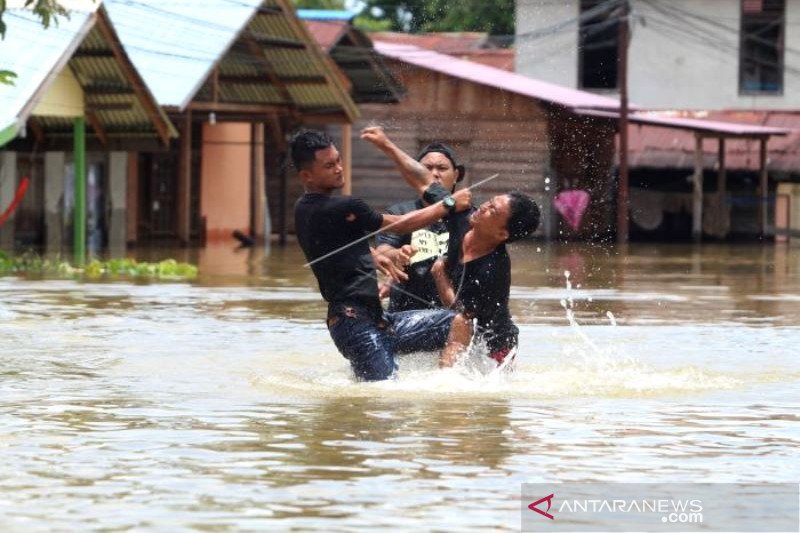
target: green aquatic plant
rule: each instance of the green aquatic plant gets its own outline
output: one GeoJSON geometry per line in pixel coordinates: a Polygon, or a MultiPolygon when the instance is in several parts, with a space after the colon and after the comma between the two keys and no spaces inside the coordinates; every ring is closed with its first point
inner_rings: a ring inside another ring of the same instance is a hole
{"type": "Polygon", "coordinates": [[[127,258],[121,259],[112,259],[105,261],[94,259],[81,268],[59,258],[49,259],[30,252],[14,256],[0,250],[0,276],[13,275],[32,275],[46,277],[68,277],[93,280],[102,279],[140,279],[163,280],[187,280],[194,279],[198,273],[198,268],[194,265],[178,262],[173,259],[167,259],[156,263],[142,262],[127,258]]]}

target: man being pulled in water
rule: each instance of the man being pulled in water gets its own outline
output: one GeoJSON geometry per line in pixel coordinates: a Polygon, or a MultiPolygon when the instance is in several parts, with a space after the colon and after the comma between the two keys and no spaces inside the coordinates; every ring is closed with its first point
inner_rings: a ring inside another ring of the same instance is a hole
{"type": "MultiPolygon", "coordinates": [[[[518,343],[518,329],[512,321],[508,307],[511,278],[511,267],[506,245],[533,233],[539,225],[540,211],[534,200],[518,191],[495,196],[476,209],[457,214],[447,219],[450,236],[448,256],[443,260],[438,260],[432,270],[443,303],[457,309],[458,313],[453,323],[454,336],[459,328],[470,330],[474,321],[474,336],[484,340],[491,358],[501,365],[510,354],[512,359],[518,343]]],[[[453,342],[441,354],[440,367],[452,366],[466,346],[453,342]]]]}
{"type": "MultiPolygon", "coordinates": [[[[518,342],[518,330],[511,319],[508,307],[510,287],[510,260],[505,245],[533,233],[539,225],[540,211],[534,200],[517,191],[496,196],[478,207],[452,214],[446,218],[449,234],[447,258],[436,260],[431,270],[443,305],[454,307],[458,313],[453,321],[449,340],[440,357],[440,367],[450,367],[467,346],[463,339],[469,339],[472,334],[486,342],[490,357],[500,364],[515,350],[518,342]]],[[[374,144],[390,157],[407,180],[417,162],[396,146],[380,128],[367,128],[362,136],[374,144]]]]}
{"type": "Polygon", "coordinates": [[[436,183],[427,169],[418,163],[403,175],[410,186],[430,200],[429,207],[400,216],[377,213],[361,199],[332,195],[344,185],[343,169],[339,153],[329,136],[320,131],[302,130],[291,139],[292,160],[304,185],[305,193],[295,204],[295,221],[298,240],[319,284],[321,294],[328,303],[327,323],[330,334],[338,350],[348,359],[357,378],[370,381],[388,379],[396,369],[395,354],[440,350],[447,340],[453,316],[451,311],[439,310],[384,313],[379,300],[375,264],[365,235],[388,226],[396,233],[406,233],[422,228],[451,213],[468,209],[470,205],[470,193],[462,190],[453,195],[436,183]]]}

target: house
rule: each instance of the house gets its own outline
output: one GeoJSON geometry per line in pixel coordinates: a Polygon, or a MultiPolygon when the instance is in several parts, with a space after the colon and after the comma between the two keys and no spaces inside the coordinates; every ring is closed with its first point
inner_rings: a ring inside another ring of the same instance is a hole
{"type": "MultiPolygon", "coordinates": [[[[474,191],[477,199],[518,188],[537,198],[544,211],[544,220],[540,234],[552,238],[569,235],[601,239],[613,232],[613,182],[610,170],[613,160],[614,126],[606,120],[577,114],[578,109],[618,110],[618,100],[527,78],[514,73],[411,45],[386,42],[375,39],[375,50],[386,59],[406,90],[406,96],[396,105],[363,105],[356,129],[371,123],[382,124],[403,149],[413,154],[433,140],[451,144],[464,160],[468,170],[466,183],[470,184],[497,173],[499,177],[474,191]],[[552,198],[561,184],[587,189],[594,198],[580,232],[574,233],[559,224],[552,211],[552,198]]],[[[373,205],[384,207],[411,196],[389,161],[370,146],[354,139],[353,191],[373,205]]]]}
{"type": "Polygon", "coordinates": [[[30,185],[13,215],[0,228],[0,247],[8,249],[15,246],[40,247],[52,252],[63,252],[67,243],[73,243],[76,259],[82,262],[87,238],[91,250],[124,248],[129,230],[131,171],[128,151],[142,143],[166,147],[177,134],[175,127],[158,105],[127,56],[104,8],[95,11],[74,11],[57,26],[45,30],[30,10],[10,9],[3,15],[9,29],[2,43],[3,67],[17,73],[14,85],[0,85],[0,190],[0,209],[5,209],[26,183],[30,185]]]}
{"type": "Polygon", "coordinates": [[[627,57],[627,85],[630,99],[642,108],[669,119],[701,119],[781,128],[790,136],[765,147],[767,174],[764,180],[756,168],[761,158],[762,143],[750,141],[696,142],[691,132],[633,125],[628,133],[631,140],[630,166],[632,210],[640,215],[665,204],[668,208],[650,217],[634,216],[634,229],[644,238],[656,236],[664,238],[688,236],[690,215],[682,206],[692,202],[692,180],[685,179],[695,171],[695,148],[700,147],[706,194],[716,195],[723,211],[713,218],[731,223],[702,222],[705,234],[717,237],[775,235],[774,220],[790,197],[794,199],[793,211],[800,207],[800,198],[778,190],[786,189],[785,183],[800,182],[800,168],[791,164],[796,138],[791,131],[800,127],[800,54],[800,28],[791,22],[800,14],[800,0],[680,0],[665,2],[650,0],[567,0],[560,2],[534,0],[517,2],[516,71],[531,77],[608,96],[619,94],[618,58],[621,52],[619,26],[629,8],[631,33],[627,57]],[[728,170],[725,180],[714,179],[721,160],[728,170]]]}
{"type": "Polygon", "coordinates": [[[499,48],[492,40],[487,32],[437,32],[418,34],[384,31],[370,33],[371,38],[379,41],[397,44],[406,44],[478,63],[513,72],[515,59],[515,48],[499,48]]]}
{"type": "Polygon", "coordinates": [[[209,240],[229,240],[234,230],[264,238],[274,226],[282,236],[286,235],[288,177],[285,164],[286,134],[302,124],[325,123],[347,127],[359,114],[349,92],[349,81],[314,41],[288,0],[243,0],[235,2],[206,2],[200,10],[192,3],[164,3],[151,0],[136,2],[110,0],[106,5],[122,41],[160,105],[179,126],[182,141],[169,149],[141,151],[137,159],[139,179],[135,239],[141,242],[203,243],[209,240]],[[279,190],[278,198],[266,198],[266,191],[279,190]]]}

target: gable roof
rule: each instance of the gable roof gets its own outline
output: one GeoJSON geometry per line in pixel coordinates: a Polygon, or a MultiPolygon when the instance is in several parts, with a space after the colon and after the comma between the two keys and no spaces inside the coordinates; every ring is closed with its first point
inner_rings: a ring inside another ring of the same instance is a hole
{"type": "Polygon", "coordinates": [[[14,86],[0,85],[0,130],[6,132],[6,141],[13,137],[12,131],[20,128],[36,113],[36,124],[49,135],[72,134],[72,116],[85,116],[97,136],[105,143],[109,136],[157,136],[165,143],[178,134],[132,66],[107,18],[105,11],[100,7],[97,12],[72,11],[69,18],[62,18],[57,26],[44,29],[37,17],[27,10],[10,10],[6,12],[8,34],[3,42],[4,66],[18,74],[14,86]],[[82,104],[69,110],[47,111],[37,111],[37,106],[62,72],[69,72],[80,89],[82,104]]]}
{"type": "Polygon", "coordinates": [[[500,69],[428,50],[412,45],[375,41],[375,50],[386,57],[460,79],[522,95],[570,109],[596,109],[613,110],[618,109],[619,103],[616,99],[610,98],[579,90],[552,84],[500,69]]]}
{"type": "Polygon", "coordinates": [[[200,8],[192,2],[163,3],[157,0],[107,0],[112,19],[118,28],[124,44],[162,105],[183,110],[191,103],[203,103],[207,107],[258,105],[268,110],[269,106],[294,109],[304,114],[336,113],[350,121],[358,116],[358,111],[333,63],[322,51],[297,17],[294,9],[287,0],[237,0],[233,2],[206,2],[200,8]]]}
{"type": "MultiPolygon", "coordinates": [[[[356,103],[397,103],[404,92],[403,86],[394,76],[381,56],[375,52],[372,42],[368,35],[353,26],[349,21],[333,19],[315,20],[303,19],[304,23],[319,44],[330,56],[352,83],[352,97],[356,103]]],[[[304,10],[299,10],[302,18],[304,10]]]]}

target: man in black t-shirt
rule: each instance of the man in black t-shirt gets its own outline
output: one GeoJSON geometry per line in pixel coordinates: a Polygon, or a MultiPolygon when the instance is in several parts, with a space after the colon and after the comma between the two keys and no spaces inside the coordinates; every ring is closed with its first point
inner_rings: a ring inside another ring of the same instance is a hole
{"type": "MultiPolygon", "coordinates": [[[[378,235],[375,240],[376,252],[401,264],[406,264],[404,281],[389,284],[389,311],[442,308],[442,305],[430,269],[438,257],[445,252],[448,241],[447,225],[442,221],[438,221],[410,235],[402,235],[388,231],[378,235]]],[[[439,183],[448,191],[454,191],[456,183],[462,181],[465,175],[464,166],[457,163],[455,152],[448,146],[442,143],[436,142],[428,145],[419,153],[416,159],[430,171],[435,181],[439,183]]],[[[387,208],[387,213],[401,215],[423,208],[427,205],[421,197],[416,199],[397,203],[387,208]]]]}
{"type": "MultiPolygon", "coordinates": [[[[511,278],[511,267],[506,244],[531,234],[538,226],[540,215],[538,206],[532,199],[518,192],[496,195],[478,208],[458,213],[448,217],[449,241],[447,260],[438,260],[432,270],[443,304],[455,307],[458,312],[452,326],[453,333],[471,331],[475,322],[474,336],[486,342],[490,357],[500,364],[516,349],[518,342],[518,329],[512,321],[508,307],[511,278]]],[[[440,359],[440,366],[451,366],[466,347],[458,342],[449,342],[440,359]]]]}
{"type": "MultiPolygon", "coordinates": [[[[389,226],[397,233],[407,233],[426,226],[452,212],[469,208],[469,192],[462,191],[452,196],[433,180],[427,169],[412,159],[405,163],[404,179],[420,194],[424,192],[431,205],[424,209],[400,216],[377,213],[359,198],[331,196],[344,185],[343,170],[338,151],[327,134],[312,130],[303,130],[294,136],[291,142],[292,159],[306,192],[295,204],[295,221],[298,240],[318,281],[322,296],[328,303],[328,329],[339,351],[349,360],[357,378],[365,380],[380,380],[389,378],[395,370],[395,354],[442,349],[448,335],[453,314],[447,310],[383,313],[379,300],[375,265],[365,235],[389,226]]],[[[361,136],[374,144],[375,128],[367,128],[361,136]]],[[[386,152],[391,158],[401,158],[406,155],[386,152]]]]}

